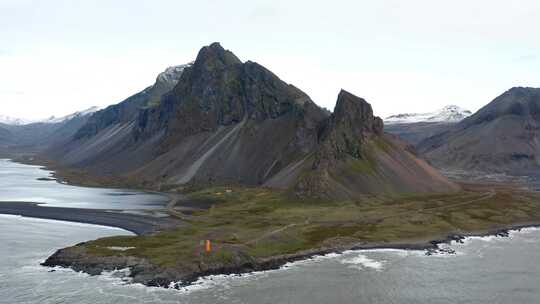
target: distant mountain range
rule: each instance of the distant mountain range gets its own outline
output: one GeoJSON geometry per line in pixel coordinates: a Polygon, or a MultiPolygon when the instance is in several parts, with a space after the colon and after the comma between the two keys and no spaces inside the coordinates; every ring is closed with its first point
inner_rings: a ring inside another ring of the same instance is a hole
{"type": "Polygon", "coordinates": [[[82,111],[78,111],[69,115],[62,117],[58,117],[52,116],[48,118],[44,119],[30,120],[31,119],[15,118],[8,116],[0,115],[0,124],[10,125],[15,126],[20,126],[25,125],[42,123],[47,124],[55,124],[64,122],[72,119],[77,117],[86,116],[95,112],[99,110],[99,107],[94,106],[82,111]]]}
{"type": "Polygon", "coordinates": [[[21,120],[16,121],[10,120],[8,124],[0,123],[0,156],[6,156],[26,154],[36,154],[54,145],[59,145],[69,140],[80,127],[84,125],[89,117],[98,110],[95,106],[83,111],[79,111],[61,118],[51,118],[34,122],[21,120]]]}
{"type": "Polygon", "coordinates": [[[472,112],[455,105],[449,105],[439,110],[434,112],[424,113],[409,113],[393,115],[388,117],[383,121],[388,125],[393,124],[400,124],[421,123],[419,122],[428,123],[455,123],[460,121],[473,114],[472,112]]]}
{"type": "Polygon", "coordinates": [[[450,128],[454,125],[472,114],[471,112],[454,105],[449,105],[435,112],[417,114],[419,113],[400,114],[387,117],[385,121],[385,131],[397,135],[403,139],[414,145],[416,145],[425,139],[443,132],[450,128]]]}

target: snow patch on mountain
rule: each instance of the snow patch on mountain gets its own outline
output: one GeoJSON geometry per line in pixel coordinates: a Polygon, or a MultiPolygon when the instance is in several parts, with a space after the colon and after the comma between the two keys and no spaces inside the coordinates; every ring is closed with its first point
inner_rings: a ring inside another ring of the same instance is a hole
{"type": "Polygon", "coordinates": [[[384,122],[387,124],[402,124],[407,123],[430,122],[444,122],[453,123],[458,122],[466,118],[472,114],[472,112],[455,105],[449,105],[439,110],[434,112],[424,113],[409,113],[393,115],[386,118],[384,122]]]}
{"type": "Polygon", "coordinates": [[[100,110],[100,108],[96,106],[94,106],[85,110],[76,112],[66,116],[60,117],[51,116],[50,118],[43,120],[36,121],[36,123],[61,123],[79,117],[83,117],[94,113],[100,110]]]}
{"type": "Polygon", "coordinates": [[[191,63],[168,67],[164,72],[163,72],[158,75],[156,81],[158,84],[159,82],[166,83],[171,83],[174,85],[177,83],[185,68],[189,67],[193,65],[193,61],[191,63]]]}
{"type": "Polygon", "coordinates": [[[83,117],[92,114],[101,109],[95,106],[85,110],[76,112],[62,117],[58,117],[52,116],[46,119],[41,119],[33,120],[17,118],[9,117],[11,116],[0,115],[0,123],[9,125],[18,126],[39,123],[51,124],[62,123],[78,117],[83,117]]]}

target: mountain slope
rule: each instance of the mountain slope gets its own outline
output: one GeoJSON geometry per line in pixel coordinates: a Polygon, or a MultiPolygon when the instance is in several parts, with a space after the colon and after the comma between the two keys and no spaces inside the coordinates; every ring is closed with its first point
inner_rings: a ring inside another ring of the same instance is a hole
{"type": "Polygon", "coordinates": [[[406,141],[415,147],[419,144],[426,139],[437,135],[447,131],[458,123],[432,122],[418,122],[416,123],[400,123],[385,125],[384,131],[397,136],[406,141]]]}
{"type": "MultiPolygon", "coordinates": [[[[134,126],[134,120],[141,109],[145,107],[156,106],[160,101],[163,94],[171,90],[176,84],[184,69],[191,64],[186,64],[168,68],[157,76],[155,83],[136,94],[117,104],[112,105],[93,114],[86,123],[76,130],[75,134],[63,145],[51,145],[44,154],[45,157],[59,160],[63,165],[82,167],[102,163],[106,165],[107,160],[111,160],[111,155],[117,155],[127,142],[131,140],[130,134],[134,126]]],[[[100,173],[110,174],[104,168],[100,173]]]]}
{"type": "Polygon", "coordinates": [[[81,168],[98,175],[118,175],[136,180],[143,185],[176,187],[232,184],[273,187],[291,190],[299,194],[329,197],[351,197],[363,193],[431,191],[451,191],[456,187],[436,173],[433,169],[406,150],[406,145],[391,136],[384,134],[382,119],[374,117],[369,103],[344,91],[340,93],[335,113],[331,115],[316,105],[304,92],[284,82],[264,67],[251,61],[243,62],[229,51],[215,43],[201,49],[194,63],[184,68],[174,87],[151,104],[148,92],[155,90],[155,85],[119,104],[98,112],[79,130],[70,143],[55,148],[52,154],[64,166],[81,168]],[[317,183],[326,183],[324,187],[316,187],[317,183]]]}
{"type": "Polygon", "coordinates": [[[425,140],[419,145],[422,153],[437,166],[449,168],[470,169],[489,172],[500,172],[516,174],[538,174],[540,167],[540,89],[518,87],[509,90],[497,98],[470,117],[464,120],[446,132],[425,140]]]}

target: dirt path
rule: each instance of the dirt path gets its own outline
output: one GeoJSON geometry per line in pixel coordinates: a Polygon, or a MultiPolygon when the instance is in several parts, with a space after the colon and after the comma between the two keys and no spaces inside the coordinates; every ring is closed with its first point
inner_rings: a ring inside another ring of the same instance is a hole
{"type": "Polygon", "coordinates": [[[485,193],[484,196],[471,200],[469,200],[464,202],[435,207],[427,208],[420,209],[419,212],[429,211],[436,210],[440,210],[450,208],[463,206],[468,205],[474,203],[492,198],[497,194],[496,190],[492,189],[490,191],[485,193]]]}
{"type": "Polygon", "coordinates": [[[259,241],[267,238],[282,232],[288,229],[298,225],[293,223],[283,227],[269,232],[264,234],[258,238],[252,240],[245,243],[247,245],[256,243],[259,241]]]}

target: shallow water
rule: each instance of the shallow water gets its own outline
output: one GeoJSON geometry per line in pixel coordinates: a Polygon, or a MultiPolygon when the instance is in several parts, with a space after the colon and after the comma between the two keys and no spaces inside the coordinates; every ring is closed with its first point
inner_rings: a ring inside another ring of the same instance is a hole
{"type": "Polygon", "coordinates": [[[44,203],[50,206],[80,208],[111,209],[152,209],[161,208],[168,202],[165,196],[130,190],[98,188],[80,187],[62,184],[52,180],[38,180],[41,178],[50,178],[53,172],[45,170],[38,166],[31,166],[12,162],[5,159],[0,159],[0,201],[11,201],[34,202],[44,203]]]}
{"type": "MultiPolygon", "coordinates": [[[[353,251],[340,255],[335,254],[286,265],[283,269],[239,276],[217,276],[201,279],[196,285],[180,290],[168,290],[128,284],[114,274],[93,277],[63,269],[52,272],[39,264],[57,249],[84,241],[110,235],[131,234],[119,229],[81,224],[0,215],[0,303],[203,303],[412,303],[540,303],[540,229],[526,229],[521,232],[512,232],[508,238],[495,237],[469,238],[462,244],[453,243],[449,246],[457,251],[455,255],[446,254],[427,256],[421,251],[385,250],[353,251]]],[[[87,200],[93,204],[92,194],[96,194],[97,204],[104,205],[115,200],[118,196],[105,194],[112,190],[100,189],[95,192],[73,188],[86,193],[87,200]]],[[[55,204],[72,204],[71,199],[64,202],[60,196],[55,197],[55,204]]],[[[0,185],[0,195],[7,189],[5,180],[0,185]]],[[[46,190],[42,197],[48,197],[51,191],[46,190]]],[[[12,172],[19,179],[22,173],[12,172]]],[[[39,194],[39,189],[33,189],[34,193],[39,194]]]]}

